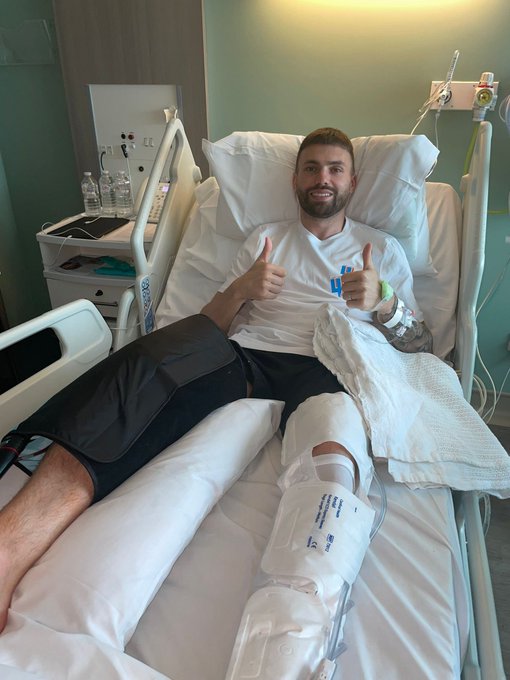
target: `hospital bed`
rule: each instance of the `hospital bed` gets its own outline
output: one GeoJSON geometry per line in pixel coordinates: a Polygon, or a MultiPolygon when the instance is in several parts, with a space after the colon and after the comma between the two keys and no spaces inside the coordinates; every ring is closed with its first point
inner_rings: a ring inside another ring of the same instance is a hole
{"type": "MultiPolygon", "coordinates": [[[[26,575],[14,595],[7,629],[0,638],[1,678],[170,678],[174,680],[222,680],[226,672],[243,608],[252,588],[281,494],[276,481],[282,472],[278,426],[280,403],[262,400],[242,400],[218,410],[97,505],[85,512],[26,575]]],[[[394,482],[382,465],[376,465],[385,493],[373,485],[370,496],[375,509],[387,506],[384,520],[373,540],[353,589],[344,632],[345,651],[340,655],[335,678],[504,678],[504,674],[477,492],[452,493],[448,488],[410,489],[394,482]]],[[[181,123],[175,118],[168,126],[133,232],[132,242],[138,277],[120,305],[115,349],[151,329],[200,310],[219,287],[244,236],[243,229],[259,222],[255,201],[247,199],[255,184],[261,192],[272,186],[277,196],[282,167],[289,177],[298,139],[292,136],[239,135],[205,148],[216,177],[201,183],[181,123]],[[144,254],[143,233],[154,192],[168,157],[172,158],[172,183],[150,254],[144,254]],[[262,160],[262,178],[238,171],[254,160],[262,160]]],[[[475,306],[483,267],[491,127],[482,122],[468,173],[462,180],[463,203],[451,186],[423,181],[435,157],[426,146],[405,151],[408,141],[389,138],[359,138],[356,146],[358,170],[366,172],[357,189],[385,191],[400,192],[401,222],[414,227],[399,234],[413,262],[416,296],[435,338],[436,353],[455,360],[466,399],[470,399],[476,341],[475,306]],[[400,170],[371,167],[395,154],[400,170]],[[420,159],[427,172],[415,171],[420,159]]],[[[60,341],[63,357],[0,397],[2,435],[51,395],[109,353],[112,334],[91,303],[78,300],[0,335],[0,350],[44,328],[52,328],[60,341]]],[[[278,207],[264,200],[265,222],[285,218],[297,208],[283,187],[278,207]]],[[[0,502],[26,482],[23,471],[13,466],[0,485],[0,502]]]]}

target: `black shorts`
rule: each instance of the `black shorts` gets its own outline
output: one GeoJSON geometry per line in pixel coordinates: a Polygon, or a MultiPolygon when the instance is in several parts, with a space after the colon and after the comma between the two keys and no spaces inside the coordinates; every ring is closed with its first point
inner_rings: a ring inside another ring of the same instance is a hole
{"type": "Polygon", "coordinates": [[[236,350],[243,361],[248,380],[253,386],[252,397],[283,400],[285,404],[280,424],[280,431],[284,433],[287,421],[292,412],[304,401],[310,397],[325,393],[345,392],[344,388],[333,374],[315,357],[304,356],[295,354],[249,349],[240,347],[237,343],[232,342],[236,350]]]}

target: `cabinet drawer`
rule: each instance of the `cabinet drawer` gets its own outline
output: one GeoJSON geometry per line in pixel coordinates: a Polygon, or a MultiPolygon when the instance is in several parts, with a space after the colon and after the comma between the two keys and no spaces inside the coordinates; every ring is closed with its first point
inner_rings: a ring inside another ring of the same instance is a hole
{"type": "Polygon", "coordinates": [[[46,278],[52,306],[54,308],[75,300],[83,298],[88,299],[96,305],[101,315],[107,318],[116,318],[118,314],[118,307],[120,299],[124,290],[134,284],[133,280],[126,280],[118,279],[114,282],[102,279],[98,280],[84,282],[73,280],[73,277],[69,277],[65,280],[52,278],[45,274],[46,278]]]}

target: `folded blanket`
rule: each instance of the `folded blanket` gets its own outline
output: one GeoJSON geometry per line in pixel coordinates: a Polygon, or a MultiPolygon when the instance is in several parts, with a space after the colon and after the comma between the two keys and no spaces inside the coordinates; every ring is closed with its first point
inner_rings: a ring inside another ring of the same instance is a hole
{"type": "Polygon", "coordinates": [[[355,400],[368,427],[374,458],[388,459],[388,470],[394,479],[411,487],[446,486],[461,490],[482,490],[503,498],[510,497],[510,457],[477,413],[464,398],[456,372],[435,356],[427,353],[409,354],[400,352],[390,345],[379,331],[370,324],[350,318],[330,305],[322,305],[317,316],[314,338],[314,351],[321,362],[335,375],[355,400]]]}

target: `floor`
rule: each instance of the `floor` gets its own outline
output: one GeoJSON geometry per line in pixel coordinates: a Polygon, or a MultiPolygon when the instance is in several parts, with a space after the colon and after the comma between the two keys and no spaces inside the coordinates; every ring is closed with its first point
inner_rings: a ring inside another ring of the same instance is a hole
{"type": "MultiPolygon", "coordinates": [[[[504,666],[508,677],[510,677],[510,499],[502,500],[491,497],[491,521],[486,538],[486,542],[493,587],[502,649],[504,666]]],[[[491,426],[492,430],[510,455],[510,427],[503,427],[491,426]]]]}

